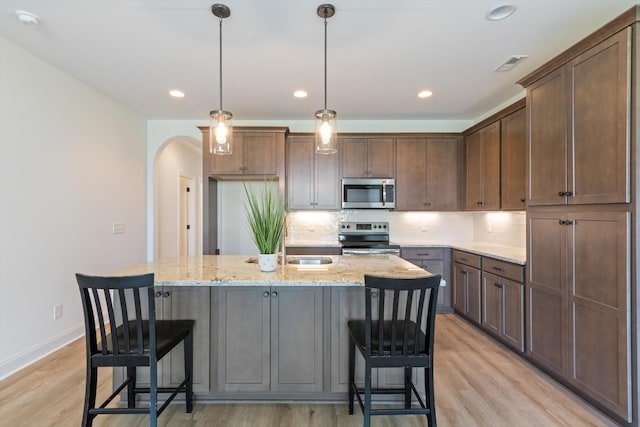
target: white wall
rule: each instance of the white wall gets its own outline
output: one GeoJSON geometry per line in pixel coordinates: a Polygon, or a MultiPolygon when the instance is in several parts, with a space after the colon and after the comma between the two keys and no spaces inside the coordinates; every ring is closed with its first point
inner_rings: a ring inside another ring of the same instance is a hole
{"type": "MultiPolygon", "coordinates": [[[[202,152],[198,141],[190,137],[178,137],[170,140],[161,149],[156,158],[154,166],[154,179],[153,183],[155,198],[154,216],[156,224],[155,258],[174,257],[178,255],[178,239],[179,235],[178,224],[179,219],[178,215],[179,201],[178,193],[179,187],[179,177],[183,176],[195,179],[197,184],[191,193],[197,200],[196,212],[203,212],[200,203],[200,184],[202,176],[202,152]]],[[[193,233],[199,243],[201,240],[201,230],[194,224],[193,233]]],[[[197,247],[202,248],[198,243],[197,247]]]]}
{"type": "Polygon", "coordinates": [[[0,379],[72,339],[84,333],[80,299],[74,272],[104,274],[145,261],[146,238],[145,201],[146,169],[146,122],[114,101],[4,39],[0,38],[0,193],[2,197],[0,249],[0,379]],[[53,306],[63,303],[64,315],[60,320],[53,321],[53,306]],[[125,223],[126,233],[112,235],[112,223],[125,223]]]}

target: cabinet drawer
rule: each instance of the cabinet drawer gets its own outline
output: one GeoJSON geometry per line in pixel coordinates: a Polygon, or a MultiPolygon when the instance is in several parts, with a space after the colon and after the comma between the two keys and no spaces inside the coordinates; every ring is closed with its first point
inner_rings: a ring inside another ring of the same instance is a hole
{"type": "Polygon", "coordinates": [[[482,270],[490,273],[516,281],[522,283],[524,282],[524,268],[523,266],[507,262],[486,257],[483,260],[482,270]]]}
{"type": "Polygon", "coordinates": [[[444,249],[440,248],[421,247],[414,247],[410,248],[402,248],[402,258],[409,259],[444,259],[444,249]]]}
{"type": "Polygon", "coordinates": [[[458,263],[467,265],[476,268],[481,269],[481,258],[479,255],[471,254],[471,253],[454,250],[452,253],[452,257],[453,261],[458,263]]]}

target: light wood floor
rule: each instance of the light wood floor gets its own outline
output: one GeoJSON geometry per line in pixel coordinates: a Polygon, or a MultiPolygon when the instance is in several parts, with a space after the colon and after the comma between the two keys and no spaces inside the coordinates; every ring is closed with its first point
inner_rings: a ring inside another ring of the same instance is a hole
{"type": "MultiPolygon", "coordinates": [[[[435,377],[437,419],[439,427],[458,426],[462,427],[485,426],[495,427],[598,426],[612,426],[616,425],[545,375],[455,315],[438,315],[436,326],[435,377]]],[[[0,424],[4,427],[76,426],[80,425],[84,391],[84,340],[78,340],[0,383],[0,424]]],[[[195,404],[193,414],[184,414],[184,405],[176,404],[169,407],[160,417],[159,424],[165,426],[197,426],[246,427],[362,426],[362,417],[358,407],[354,416],[348,416],[347,404],[195,404]]],[[[96,417],[95,426],[148,426],[147,417],[135,415],[104,415],[96,417]]],[[[372,417],[372,426],[426,426],[425,418],[416,416],[372,417]]],[[[98,395],[106,397],[111,387],[110,375],[101,373],[98,395]]]]}

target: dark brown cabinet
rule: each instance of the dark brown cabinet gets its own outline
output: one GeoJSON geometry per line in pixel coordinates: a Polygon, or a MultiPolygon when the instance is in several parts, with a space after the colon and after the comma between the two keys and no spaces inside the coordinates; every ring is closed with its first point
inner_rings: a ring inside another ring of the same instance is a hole
{"type": "Polygon", "coordinates": [[[453,274],[453,289],[452,293],[454,310],[468,319],[477,324],[481,324],[481,257],[477,255],[456,250],[452,250],[453,274]]]}
{"type": "Polygon", "coordinates": [[[524,267],[488,257],[482,257],[482,326],[501,340],[520,352],[524,352],[524,267]]]}
{"type": "Polygon", "coordinates": [[[631,215],[627,212],[572,211],[528,212],[528,278],[526,286],[528,315],[528,356],[548,369],[563,377],[578,389],[622,417],[627,418],[631,407],[630,401],[631,367],[629,358],[631,342],[631,334],[628,315],[630,289],[629,228],[631,215]]]}
{"type": "Polygon", "coordinates": [[[399,138],[397,138],[396,210],[454,210],[458,208],[458,184],[461,138],[455,137],[399,138]]]}
{"type": "Polygon", "coordinates": [[[439,290],[437,304],[438,311],[451,311],[451,283],[450,274],[451,270],[450,249],[445,248],[423,247],[403,247],[401,250],[401,257],[414,264],[434,274],[440,274],[445,282],[447,286],[441,286],[439,290]]]}
{"type": "Polygon", "coordinates": [[[278,144],[277,145],[278,134],[273,132],[245,132],[240,131],[234,132],[233,151],[232,155],[209,155],[211,164],[210,175],[276,175],[278,171],[277,166],[278,144]]]}
{"type": "Polygon", "coordinates": [[[370,177],[391,178],[395,177],[395,140],[392,138],[372,138],[342,137],[340,141],[342,148],[342,176],[355,178],[366,177],[370,177]]]}
{"type": "Polygon", "coordinates": [[[322,376],[323,368],[323,351],[318,351],[323,341],[322,288],[314,287],[219,287],[218,292],[218,315],[217,368],[218,388],[220,392],[260,392],[268,391],[281,392],[321,392],[323,388],[322,376]]]}
{"type": "Polygon", "coordinates": [[[565,65],[550,73],[527,87],[527,101],[529,121],[528,205],[540,205],[625,203],[630,201],[630,143],[627,123],[630,111],[630,69],[629,52],[631,29],[625,29],[583,53],[565,65]]]}
{"type": "Polygon", "coordinates": [[[466,179],[465,210],[500,210],[500,122],[495,122],[468,136],[465,140],[465,157],[466,179]]]}
{"type": "Polygon", "coordinates": [[[289,136],[287,140],[287,189],[288,209],[293,210],[333,210],[340,209],[341,202],[340,193],[339,154],[328,155],[315,153],[314,136],[289,136]]]}
{"type": "Polygon", "coordinates": [[[524,210],[526,199],[526,122],[525,109],[520,109],[501,119],[501,159],[500,163],[501,175],[501,208],[504,210],[524,210]]]}

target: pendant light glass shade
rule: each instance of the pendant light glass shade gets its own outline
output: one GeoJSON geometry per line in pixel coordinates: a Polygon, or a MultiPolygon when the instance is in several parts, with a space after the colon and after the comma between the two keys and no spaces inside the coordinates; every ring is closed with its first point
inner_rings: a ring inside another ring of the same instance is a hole
{"type": "Polygon", "coordinates": [[[232,113],[221,110],[214,110],[210,112],[209,139],[209,145],[210,153],[218,155],[230,155],[233,151],[233,136],[232,113]]]}
{"type": "Polygon", "coordinates": [[[324,108],[315,112],[315,137],[316,153],[321,154],[333,154],[337,152],[337,136],[336,119],[337,115],[336,111],[327,108],[327,18],[332,17],[335,13],[335,9],[333,5],[329,4],[323,4],[317,7],[317,15],[324,19],[324,108]]]}
{"type": "Polygon", "coordinates": [[[220,4],[214,4],[211,8],[212,14],[219,18],[219,60],[220,68],[219,72],[220,80],[219,90],[220,96],[220,108],[210,112],[209,139],[209,152],[216,155],[231,155],[233,152],[233,138],[232,113],[223,110],[222,105],[222,20],[230,16],[230,10],[226,5],[220,4]]]}
{"type": "Polygon", "coordinates": [[[320,154],[333,154],[337,152],[336,112],[333,110],[324,109],[316,111],[315,116],[315,134],[316,152],[320,154]]]}

